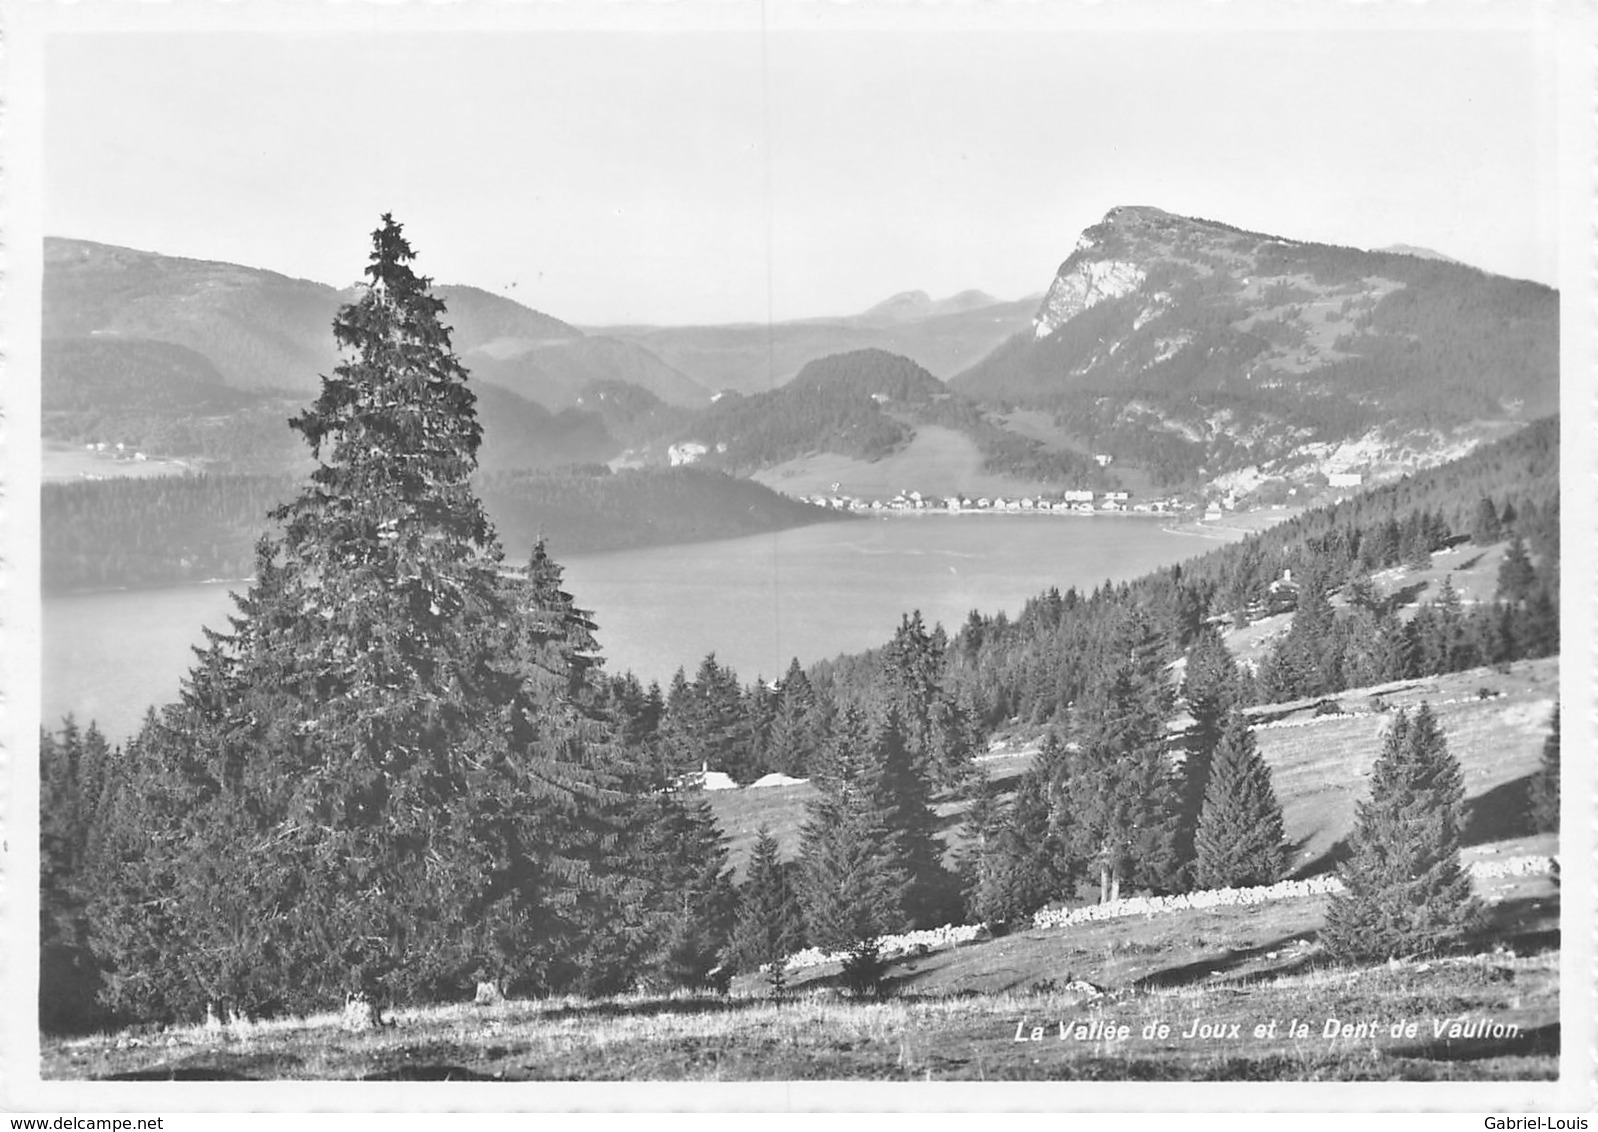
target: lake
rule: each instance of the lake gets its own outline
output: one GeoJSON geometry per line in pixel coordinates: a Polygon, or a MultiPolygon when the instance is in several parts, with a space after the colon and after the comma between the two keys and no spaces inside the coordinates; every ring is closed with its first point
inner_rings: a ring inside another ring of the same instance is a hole
{"type": "MultiPolygon", "coordinates": [[[[1026,600],[1049,587],[1088,589],[1204,553],[1216,543],[1165,529],[1158,519],[1107,516],[927,515],[824,524],[733,540],[562,558],[558,545],[549,550],[565,567],[566,588],[582,608],[593,610],[608,670],[668,682],[679,665],[690,672],[712,651],[747,684],[759,675],[778,678],[795,656],[802,664],[883,644],[906,613],[918,608],[929,626],[940,621],[954,633],[972,609],[1015,614],[1026,600]]],[[[232,585],[212,584],[48,598],[43,603],[42,719],[51,727],[70,709],[82,723],[93,718],[114,741],[132,733],[147,706],[172,700],[193,658],[190,646],[204,642],[200,626],[227,627],[232,585]]]]}

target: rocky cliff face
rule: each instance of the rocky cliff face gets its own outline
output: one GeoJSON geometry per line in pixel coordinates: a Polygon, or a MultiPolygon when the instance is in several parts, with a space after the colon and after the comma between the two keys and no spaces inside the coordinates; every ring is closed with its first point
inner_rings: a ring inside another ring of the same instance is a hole
{"type": "Polygon", "coordinates": [[[1557,293],[1541,285],[1496,277],[1456,263],[1402,252],[1371,252],[1291,240],[1139,206],[1124,206],[1083,232],[1037,309],[1030,333],[1016,337],[950,383],[977,399],[1049,409],[1068,430],[1120,461],[1148,467],[1160,482],[1192,484],[1248,469],[1255,479],[1322,474],[1327,453],[1403,452],[1405,459],[1364,462],[1364,469],[1422,465],[1558,408],[1557,293]]]}
{"type": "Polygon", "coordinates": [[[1105,300],[1123,297],[1137,290],[1145,281],[1147,274],[1134,263],[1125,260],[1080,258],[1084,250],[1089,252],[1096,250],[1090,245],[1073,256],[1078,262],[1064,266],[1051,285],[1034,320],[1034,337],[1045,338],[1072,318],[1105,300]]]}

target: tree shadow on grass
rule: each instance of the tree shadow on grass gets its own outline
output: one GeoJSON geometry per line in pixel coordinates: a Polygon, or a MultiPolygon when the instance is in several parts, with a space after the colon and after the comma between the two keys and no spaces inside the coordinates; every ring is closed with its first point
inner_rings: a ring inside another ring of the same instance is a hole
{"type": "Polygon", "coordinates": [[[1462,844],[1468,847],[1527,836],[1536,833],[1529,815],[1530,787],[1536,775],[1528,775],[1504,784],[1466,801],[1462,844]]]}
{"type": "MultiPolygon", "coordinates": [[[[1185,985],[1234,970],[1253,960],[1262,958],[1295,944],[1312,942],[1318,937],[1315,931],[1304,931],[1244,949],[1232,950],[1224,954],[1158,970],[1134,981],[1131,985],[1138,989],[1151,989],[1185,985]]],[[[1273,965],[1269,972],[1273,977],[1297,973],[1311,965],[1312,955],[1307,951],[1281,964],[1273,965]]]]}
{"type": "Polygon", "coordinates": [[[95,1079],[106,1081],[242,1081],[279,1079],[281,1074],[254,1075],[213,1066],[161,1066],[152,1068],[109,1074],[95,1079]]]}
{"type": "Polygon", "coordinates": [[[1397,1047],[1385,1051],[1388,1056],[1447,1061],[1467,1061],[1509,1056],[1558,1056],[1561,1051],[1560,1024],[1555,1022],[1510,1035],[1494,1037],[1490,1035],[1472,1038],[1430,1040],[1416,1045],[1397,1047]]]}
{"type": "Polygon", "coordinates": [[[706,994],[689,997],[643,999],[635,1002],[604,1000],[576,1004],[564,1003],[539,1010],[539,1016],[546,1020],[589,1017],[650,1017],[664,1015],[686,1015],[734,1012],[765,1004],[766,998],[734,997],[706,994]]]}
{"type": "Polygon", "coordinates": [[[1511,947],[1520,955],[1533,955],[1561,947],[1559,901],[1552,897],[1520,897],[1488,906],[1487,921],[1481,929],[1467,937],[1463,949],[1479,951],[1501,944],[1511,947]]]}
{"type": "Polygon", "coordinates": [[[1335,873],[1338,865],[1350,857],[1351,849],[1348,838],[1344,837],[1337,840],[1321,855],[1308,861],[1291,872],[1288,879],[1297,880],[1304,880],[1318,875],[1335,873]]]}
{"type": "Polygon", "coordinates": [[[1429,588],[1429,581],[1420,581],[1399,588],[1387,595],[1384,603],[1388,609],[1393,610],[1414,604],[1422,593],[1429,588]]]}

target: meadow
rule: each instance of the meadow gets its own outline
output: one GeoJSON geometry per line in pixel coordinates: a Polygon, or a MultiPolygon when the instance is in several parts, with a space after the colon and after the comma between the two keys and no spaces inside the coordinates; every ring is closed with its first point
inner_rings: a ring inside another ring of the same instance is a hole
{"type": "Polygon", "coordinates": [[[1313,939],[1323,907],[1319,899],[1018,933],[899,962],[885,1000],[854,1002],[836,990],[836,967],[808,970],[780,999],[766,995],[757,977],[741,978],[728,994],[549,999],[396,1011],[384,1030],[348,1034],[336,1014],[308,1019],[92,1036],[47,1044],[41,1069],[45,1078],[121,1080],[337,1079],[374,1081],[1141,1080],[1544,1080],[1557,1076],[1559,1041],[1558,891],[1547,878],[1517,878],[1488,886],[1497,920],[1477,953],[1356,969],[1330,965],[1313,939]]]}
{"type": "MultiPolygon", "coordinates": [[[[1558,693],[1558,657],[1518,662],[1503,669],[1484,668],[1349,691],[1335,697],[1342,713],[1316,715],[1318,699],[1263,705],[1251,710],[1257,744],[1272,771],[1291,854],[1289,875],[1302,878],[1329,870],[1341,853],[1381,744],[1387,711],[1431,703],[1452,752],[1459,758],[1465,773],[1467,822],[1463,856],[1466,862],[1503,855],[1554,852],[1549,835],[1533,835],[1517,816],[1524,810],[1527,784],[1537,769],[1558,693]]],[[[770,829],[785,857],[797,853],[807,804],[816,789],[808,784],[706,793],[728,839],[734,868],[744,867],[762,824],[770,829]]],[[[1003,796],[1010,793],[1038,750],[1035,736],[1001,738],[977,763],[1003,796]]],[[[960,817],[968,803],[946,800],[935,806],[950,861],[961,842],[960,817]]]]}

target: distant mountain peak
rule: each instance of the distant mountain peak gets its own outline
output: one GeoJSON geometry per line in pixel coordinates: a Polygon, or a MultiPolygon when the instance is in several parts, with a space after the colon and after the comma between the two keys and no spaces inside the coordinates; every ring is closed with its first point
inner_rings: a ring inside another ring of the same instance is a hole
{"type": "Polygon", "coordinates": [[[865,325],[888,325],[916,321],[998,305],[1002,301],[991,295],[978,289],[969,289],[940,300],[934,300],[925,290],[914,290],[897,293],[850,320],[865,325]]]}

